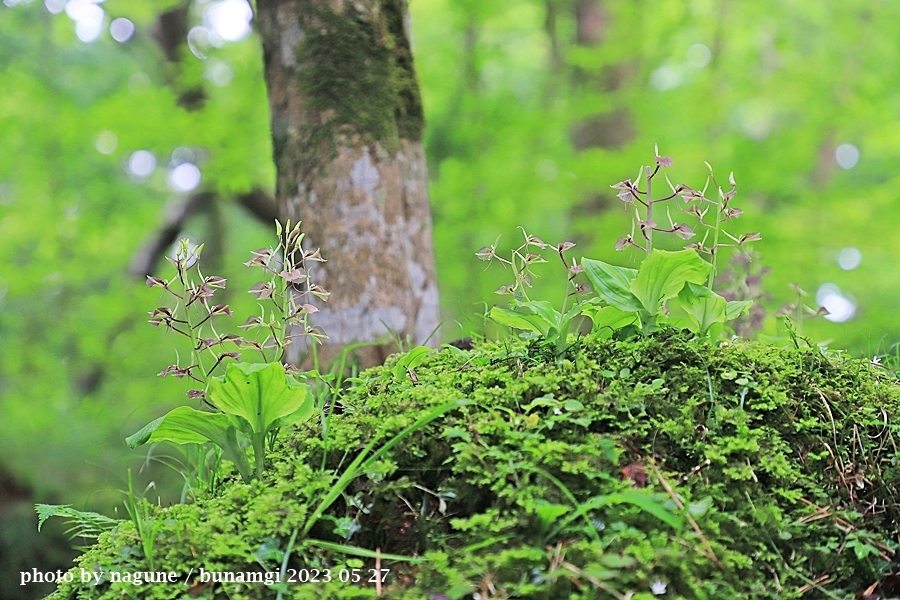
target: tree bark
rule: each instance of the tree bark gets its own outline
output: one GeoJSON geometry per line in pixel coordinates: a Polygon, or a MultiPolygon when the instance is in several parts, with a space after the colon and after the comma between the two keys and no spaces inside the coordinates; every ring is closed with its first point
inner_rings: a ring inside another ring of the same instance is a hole
{"type": "MultiPolygon", "coordinates": [[[[327,365],[346,345],[356,342],[387,342],[358,349],[362,366],[377,364],[397,348],[392,338],[421,345],[440,324],[426,165],[422,141],[424,122],[422,107],[410,49],[406,0],[257,0],[257,23],[263,44],[277,175],[277,198],[281,220],[302,221],[310,246],[320,247],[327,262],[310,270],[312,280],[333,294],[311,320],[330,337],[319,350],[320,365],[327,365]]],[[[435,334],[429,343],[439,342],[435,334]]]]}

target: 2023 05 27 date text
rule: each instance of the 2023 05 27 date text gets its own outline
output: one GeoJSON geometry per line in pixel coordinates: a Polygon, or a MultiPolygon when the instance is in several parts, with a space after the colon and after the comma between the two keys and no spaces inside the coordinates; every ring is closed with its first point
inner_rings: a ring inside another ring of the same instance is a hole
{"type": "Polygon", "coordinates": [[[263,573],[258,572],[246,573],[223,571],[210,571],[200,568],[196,576],[195,582],[200,584],[209,583],[245,583],[256,582],[270,585],[283,582],[288,583],[328,583],[333,582],[367,584],[385,584],[391,569],[359,568],[325,569],[286,569],[283,575],[278,571],[263,573]]]}
{"type": "Polygon", "coordinates": [[[287,569],[285,573],[285,581],[289,583],[310,583],[339,581],[343,583],[386,583],[391,569],[383,568],[379,569],[371,568],[346,568],[337,570],[327,569],[287,569]]]}

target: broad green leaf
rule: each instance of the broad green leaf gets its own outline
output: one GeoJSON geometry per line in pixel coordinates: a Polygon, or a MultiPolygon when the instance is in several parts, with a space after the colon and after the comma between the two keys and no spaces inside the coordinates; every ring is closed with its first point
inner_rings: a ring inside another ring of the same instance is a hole
{"type": "Polygon", "coordinates": [[[146,443],[167,441],[178,444],[212,442],[222,448],[226,459],[234,462],[245,481],[249,476],[250,468],[246,455],[237,442],[237,433],[227,414],[205,412],[185,406],[173,409],[165,415],[153,421],[125,440],[129,447],[135,448],[146,443]]]}
{"type": "Polygon", "coordinates": [[[527,413],[532,409],[536,407],[556,407],[561,403],[554,399],[552,394],[548,394],[537,398],[522,408],[527,413]]]}
{"type": "MultiPolygon", "coordinates": [[[[225,413],[238,416],[246,420],[254,434],[266,433],[278,420],[291,415],[302,409],[308,412],[307,418],[312,415],[313,401],[306,385],[289,382],[286,376],[283,365],[277,362],[269,364],[233,363],[228,365],[224,378],[215,378],[210,381],[208,396],[211,403],[225,413]]],[[[298,422],[294,416],[290,422],[298,422]]]]}
{"type": "Polygon", "coordinates": [[[678,295],[680,303],[699,332],[704,333],[715,323],[721,323],[725,322],[726,306],[726,299],[703,286],[687,282],[678,295]]]}
{"type": "Polygon", "coordinates": [[[557,504],[546,503],[535,507],[535,511],[540,521],[543,528],[547,528],[561,516],[570,510],[568,506],[557,504]]]}
{"type": "Polygon", "coordinates": [[[530,313],[541,317],[547,323],[548,328],[559,324],[561,317],[560,313],[553,308],[550,302],[542,300],[538,301],[524,301],[514,300],[510,303],[517,312],[528,314],[530,313]]]}
{"type": "Polygon", "coordinates": [[[292,413],[278,419],[270,425],[269,429],[281,428],[286,426],[298,424],[306,421],[313,415],[315,407],[313,401],[308,402],[304,402],[300,408],[292,413]]]}
{"type": "Polygon", "coordinates": [[[631,283],[630,289],[640,302],[646,312],[654,316],[658,314],[665,301],[676,296],[687,282],[701,284],[705,282],[712,267],[692,250],[685,250],[673,252],[653,250],[641,265],[636,278],[631,283]]]}
{"type": "Polygon", "coordinates": [[[853,549],[856,556],[859,560],[865,560],[867,556],[879,554],[879,549],[875,546],[858,539],[853,539],[847,545],[853,549]]]}
{"type": "Polygon", "coordinates": [[[584,405],[578,400],[571,399],[564,402],[564,409],[569,412],[579,411],[584,409],[584,405]]]}
{"type": "Polygon", "coordinates": [[[611,332],[627,325],[635,323],[638,319],[634,312],[627,312],[613,306],[606,306],[601,308],[592,306],[593,307],[586,307],[583,311],[591,320],[593,324],[592,331],[596,332],[606,328],[611,332]]]}
{"type": "Polygon", "coordinates": [[[560,334],[560,332],[555,328],[557,327],[550,327],[546,334],[545,333],[545,338],[552,340],[554,340],[558,338],[560,334]]]}
{"type": "Polygon", "coordinates": [[[523,314],[517,311],[498,307],[493,307],[489,314],[490,318],[502,325],[505,325],[517,329],[521,329],[529,331],[533,331],[542,335],[546,336],[550,325],[544,321],[544,319],[538,315],[532,314],[523,314]]]}
{"type": "Polygon", "coordinates": [[[413,369],[421,363],[427,355],[434,350],[425,346],[418,346],[411,349],[401,357],[395,365],[393,370],[394,378],[401,379],[407,375],[407,369],[413,369]]]}
{"type": "Polygon", "coordinates": [[[128,447],[135,448],[149,442],[169,441],[177,444],[214,442],[218,444],[225,441],[224,432],[231,424],[227,416],[220,413],[205,412],[186,406],[182,406],[172,410],[165,415],[149,423],[140,430],[125,440],[128,447]]]}
{"type": "Polygon", "coordinates": [[[574,319],[581,315],[587,315],[587,311],[597,306],[600,302],[600,298],[590,298],[592,299],[579,301],[566,312],[560,319],[560,323],[565,323],[574,319]]]}
{"type": "Polygon", "coordinates": [[[547,336],[550,340],[555,334],[557,341],[557,355],[560,356],[564,352],[567,342],[569,332],[576,319],[583,315],[584,308],[591,306],[600,301],[598,297],[593,299],[580,301],[573,306],[563,315],[555,311],[554,312],[558,320],[559,332],[552,330],[547,336]]]}
{"type": "Polygon", "coordinates": [[[641,305],[637,297],[631,292],[631,286],[638,274],[638,270],[615,266],[601,261],[584,258],[582,262],[586,274],[598,296],[608,304],[622,311],[635,313],[641,309],[641,305]]]}
{"type": "Polygon", "coordinates": [[[680,316],[674,315],[666,316],[660,315],[657,321],[657,325],[661,326],[665,326],[677,329],[685,329],[693,331],[698,327],[693,322],[693,321],[685,316],[680,316]]]}
{"type": "Polygon", "coordinates": [[[754,303],[751,301],[727,301],[725,312],[726,314],[726,322],[737,318],[747,310],[754,303]]]}

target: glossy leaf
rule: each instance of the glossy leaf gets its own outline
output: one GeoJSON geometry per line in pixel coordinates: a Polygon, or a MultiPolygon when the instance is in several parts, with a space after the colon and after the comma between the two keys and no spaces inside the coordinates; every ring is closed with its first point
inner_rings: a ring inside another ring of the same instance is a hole
{"type": "Polygon", "coordinates": [[[726,319],[726,299],[703,286],[687,282],[678,295],[678,299],[688,315],[691,322],[698,332],[705,334],[714,323],[723,323],[726,319]]]}
{"type": "Polygon", "coordinates": [[[561,317],[560,313],[554,309],[548,301],[526,301],[512,300],[510,304],[511,309],[505,309],[497,307],[492,308],[490,315],[496,322],[518,329],[522,329],[536,332],[547,338],[551,330],[558,327],[561,317]]]}
{"type": "Polygon", "coordinates": [[[288,382],[283,365],[276,363],[267,364],[233,363],[228,365],[224,378],[215,378],[210,381],[208,396],[210,402],[222,412],[240,417],[249,424],[249,433],[265,433],[276,425],[280,419],[291,416],[291,422],[298,422],[310,417],[314,408],[308,385],[288,382]]]}
{"type": "Polygon", "coordinates": [[[654,316],[659,313],[665,301],[676,296],[688,282],[701,284],[705,282],[712,267],[692,250],[685,250],[674,252],[654,250],[641,265],[636,278],[631,283],[630,289],[648,314],[654,316]]]}
{"type": "Polygon", "coordinates": [[[598,307],[594,306],[584,308],[584,314],[591,319],[593,324],[592,331],[596,332],[604,330],[608,331],[609,335],[614,331],[626,326],[637,322],[637,315],[633,312],[627,312],[619,309],[613,306],[598,307]]]}
{"type": "Polygon", "coordinates": [[[632,283],[638,275],[638,270],[612,265],[602,261],[583,258],[581,263],[584,267],[586,274],[598,296],[608,304],[622,311],[629,312],[636,312],[642,309],[640,301],[631,290],[632,283]]]}
{"type": "Polygon", "coordinates": [[[746,311],[748,310],[753,303],[752,301],[727,301],[725,312],[726,314],[726,322],[737,318],[746,311]]]}
{"type": "Polygon", "coordinates": [[[552,524],[561,516],[572,509],[566,505],[547,503],[546,502],[535,506],[535,511],[543,528],[547,528],[552,524]]]}
{"type": "Polygon", "coordinates": [[[407,369],[411,370],[418,366],[433,349],[425,346],[418,346],[411,349],[400,358],[394,367],[393,372],[395,378],[401,379],[406,377],[407,369]]]}
{"type": "Polygon", "coordinates": [[[523,314],[517,311],[512,310],[499,307],[493,307],[489,314],[490,318],[500,324],[517,329],[535,332],[545,336],[549,330],[549,326],[541,317],[531,314],[523,314]]]}
{"type": "Polygon", "coordinates": [[[250,466],[245,454],[238,444],[235,428],[226,414],[205,412],[183,405],[170,411],[165,415],[151,422],[134,434],[125,439],[131,449],[149,443],[166,441],[178,444],[213,442],[223,450],[225,457],[235,463],[242,476],[247,480],[250,472],[250,466]]]}

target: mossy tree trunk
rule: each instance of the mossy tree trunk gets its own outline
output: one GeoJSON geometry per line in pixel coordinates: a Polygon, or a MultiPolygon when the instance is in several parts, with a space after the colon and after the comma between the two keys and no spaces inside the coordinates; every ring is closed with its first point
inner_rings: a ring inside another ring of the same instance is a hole
{"type": "MultiPolygon", "coordinates": [[[[257,0],[257,25],[262,36],[277,174],[277,196],[282,220],[302,221],[309,245],[320,247],[328,262],[311,272],[316,282],[333,294],[312,320],[330,336],[318,354],[326,362],[350,342],[387,340],[391,334],[420,345],[440,323],[426,167],[422,141],[424,123],[422,107],[410,49],[407,0],[257,0]]],[[[397,345],[388,343],[358,350],[363,365],[379,364],[397,345]]]]}

